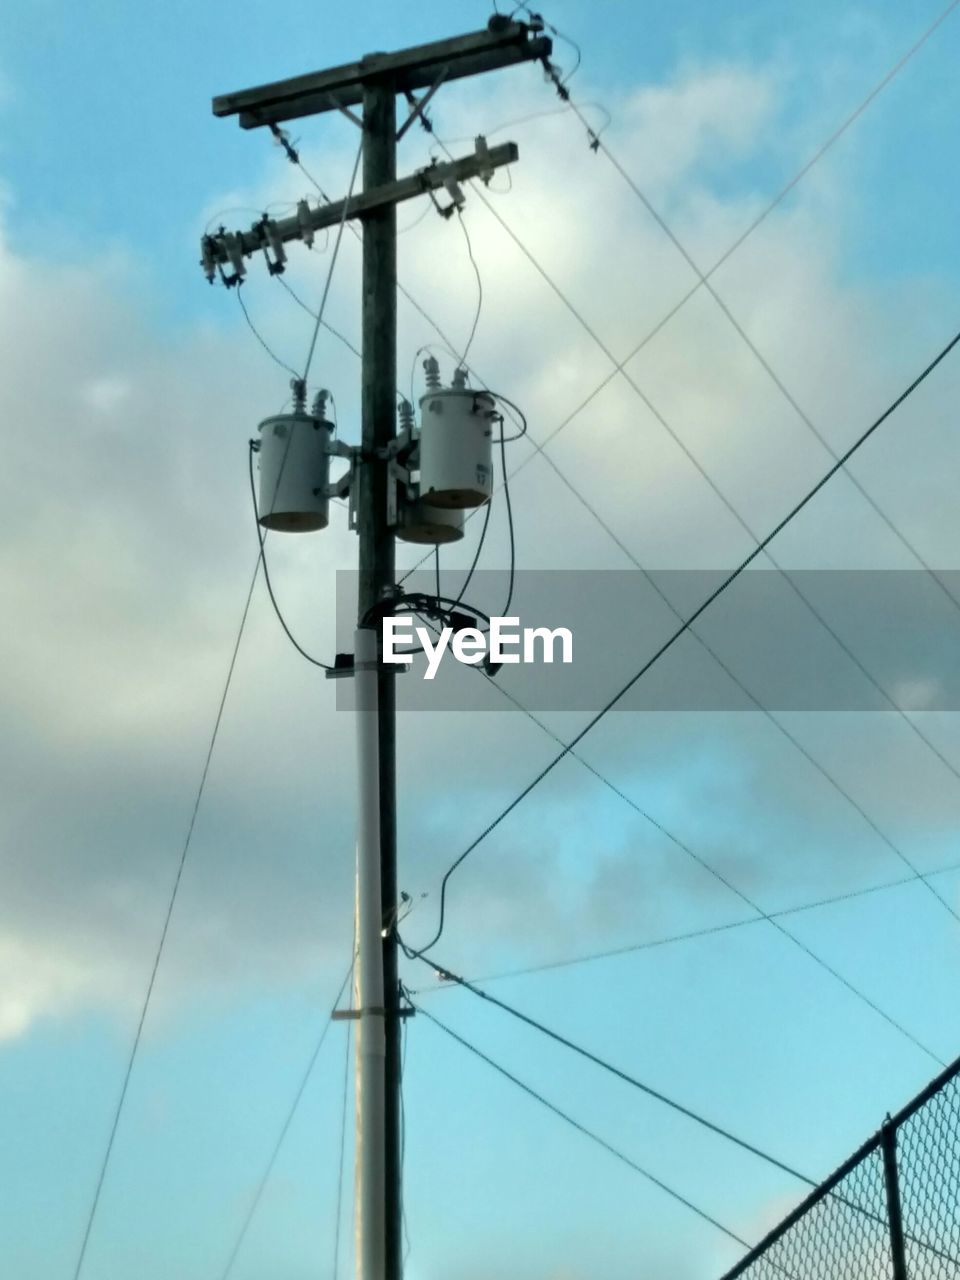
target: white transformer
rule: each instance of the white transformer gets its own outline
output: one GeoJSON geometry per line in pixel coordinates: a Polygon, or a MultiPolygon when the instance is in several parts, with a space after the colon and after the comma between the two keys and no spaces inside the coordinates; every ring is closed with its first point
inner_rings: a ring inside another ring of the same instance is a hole
{"type": "Polygon", "coordinates": [[[462,539],[464,535],[464,517],[462,509],[438,507],[419,499],[402,507],[397,535],[401,540],[412,543],[433,545],[448,544],[462,539]]]}
{"type": "Polygon", "coordinates": [[[463,509],[481,505],[490,499],[493,487],[492,445],[495,402],[489,394],[460,385],[448,388],[432,387],[420,400],[419,489],[421,500],[436,508],[463,509]]]}
{"type": "Polygon", "coordinates": [[[263,421],[258,428],[260,435],[259,463],[260,475],[259,504],[260,524],[271,531],[306,532],[320,530],[327,526],[329,501],[327,494],[333,424],[322,418],[298,412],[273,416],[263,421]]]}

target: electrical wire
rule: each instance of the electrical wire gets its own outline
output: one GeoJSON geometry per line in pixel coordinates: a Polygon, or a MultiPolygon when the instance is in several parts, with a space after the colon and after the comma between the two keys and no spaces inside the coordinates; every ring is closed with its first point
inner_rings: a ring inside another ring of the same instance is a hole
{"type": "MultiPolygon", "coordinates": [[[[800,169],[774,195],[751,222],[704,274],[707,280],[731,258],[863,114],[872,103],[921,49],[958,4],[960,0],[953,0],[947,7],[874,86],[855,108],[820,145],[800,169]]],[[[670,321],[703,286],[698,279],[663,317],[593,389],[536,448],[540,451],[583,412],[622,371],[631,361],[670,321]]],[[[514,475],[530,461],[531,455],[514,468],[514,475]]],[[[565,106],[560,111],[570,110],[565,106]]]]}
{"type": "Polygon", "coordinates": [[[818,1183],[796,1169],[667,1095],[626,1072],[520,1010],[476,986],[435,962],[422,957],[422,963],[433,967],[444,980],[451,982],[504,1012],[642,1093],[724,1140],[812,1188],[818,1183]]]}
{"type": "MultiPolygon", "coordinates": [[[[696,456],[638,384],[616,360],[608,346],[504,219],[492,206],[474,182],[471,187],[511,239],[566,308],[576,319],[688,459],[737,522],[755,543],[757,536],[743,517],[696,456]]],[[[914,865],[853,797],[773,714],[763,706],[697,633],[692,632],[701,645],[736,682],[749,699],[859,815],[862,819],[904,864],[914,871],[914,865]]],[[[916,735],[960,781],[960,772],[932,742],[854,655],[788,575],[781,570],[790,586],[809,610],[916,735]]],[[[586,502],[552,459],[545,454],[542,445],[538,448],[550,465],[612,536],[612,532],[596,511],[586,502]]],[[[662,590],[620,540],[614,539],[640,570],[671,610],[680,616],[662,590]]],[[[928,890],[944,910],[960,923],[960,914],[932,886],[925,883],[928,890]]],[[[902,539],[928,573],[932,572],[916,551],[902,539]]],[[[837,454],[827,445],[827,452],[836,460],[837,454]]],[[[888,520],[894,534],[901,536],[895,526],[888,520]]],[[[451,156],[443,141],[438,144],[451,156]]],[[[779,569],[776,560],[770,555],[771,562],[779,569]]],[[[846,476],[856,483],[847,470],[846,476]]],[[[566,101],[570,96],[563,90],[566,101]]]]}
{"type": "MultiPolygon", "coordinates": [[[[680,1195],[628,1159],[623,1154],[550,1103],[540,1094],[524,1083],[419,1005],[411,1006],[474,1054],[587,1136],[598,1142],[613,1154],[624,1160],[663,1190],[725,1233],[730,1234],[728,1229],[680,1195]]],[[[749,1144],[743,1144],[733,1135],[706,1122],[708,1128],[784,1171],[814,1188],[820,1186],[749,1144]]],[[[885,1228],[889,1225],[886,1215],[877,1214],[856,1201],[836,1192],[830,1192],[831,1197],[846,1208],[885,1228]]],[[[926,1240],[907,1233],[910,1242],[942,1259],[955,1263],[956,1259],[931,1245],[926,1240]]],[[[793,1273],[774,1263],[774,1268],[792,1280],[800,1280],[793,1273]]],[[[578,1047],[560,1037],[560,1042],[580,1051],[578,1047]]],[[[609,1066],[588,1053],[590,1059],[602,1066],[609,1066]]],[[[614,1073],[632,1084],[631,1078],[624,1076],[614,1068],[614,1073]]],[[[694,1119],[701,1119],[681,1107],[682,1112],[694,1119]]],[[[539,1025],[525,1018],[531,1026],[539,1029],[539,1025]]]]}
{"type": "Polygon", "coordinates": [[[162,926],[117,1102],[112,1117],[107,1140],[73,1273],[73,1280],[79,1280],[85,1259],[133,1070],[137,1057],[156,981],[197,820],[229,692],[261,562],[258,557],[254,568],[233,647],[198,786],[165,912],[162,926]]]}
{"type": "MultiPolygon", "coordinates": [[[[259,548],[259,563],[263,565],[264,580],[270,600],[277,618],[285,634],[298,653],[310,663],[326,671],[335,669],[331,666],[314,657],[303,648],[296,639],[285,620],[276,598],[270,576],[265,551],[265,538],[259,520],[259,514],[253,468],[254,442],[250,441],[248,451],[248,466],[251,497],[255,519],[255,525],[259,548]]],[[[282,461],[286,462],[286,455],[282,461]]]]}
{"type": "Polygon", "coordinates": [[[465,240],[469,259],[475,275],[477,287],[477,301],[476,310],[467,341],[459,360],[460,366],[466,366],[470,350],[476,335],[482,311],[484,298],[483,283],[480,271],[474,253],[470,235],[464,219],[462,210],[458,205],[456,208],[457,218],[465,240]]]}
{"type": "MultiPolygon", "coordinates": [[[[280,284],[299,306],[303,310],[315,320],[318,318],[318,313],[314,312],[299,296],[288,283],[283,275],[277,275],[273,278],[280,284]]],[[[352,352],[358,359],[362,359],[362,353],[353,343],[327,321],[321,318],[322,326],[352,352]]]]}
{"type": "Polygon", "coordinates": [[[553,24],[545,20],[541,14],[534,12],[526,3],[519,3],[514,10],[514,15],[518,12],[524,11],[534,24],[538,23],[573,50],[575,61],[574,67],[561,79],[561,84],[566,85],[580,69],[582,58],[582,52],[578,43],[562,32],[553,24]]]}
{"type": "MultiPolygon", "coordinates": [[[[829,455],[836,459],[837,453],[756,345],[709,279],[720,263],[705,273],[661,213],[611,150],[590,127],[578,105],[569,95],[548,61],[545,66],[563,100],[584,126],[591,138],[591,148],[603,153],[696,276],[698,288],[704,287],[785,401],[829,455]]],[[[850,483],[958,610],[960,603],[939,576],[855,476],[849,471],[845,473],[850,483]]],[[[915,53],[958,4],[960,0],[954,0],[913,47],[907,57],[915,53]]],[[[907,60],[905,56],[880,84],[885,85],[907,60]]],[[[917,726],[904,714],[906,721],[918,732],[917,726]]]]}
{"type": "Polygon", "coordinates": [[[514,524],[506,461],[506,443],[501,432],[499,444],[503,481],[503,488],[507,518],[509,543],[509,580],[507,598],[501,616],[508,616],[513,599],[515,586],[516,549],[514,524]]]}
{"type": "MultiPolygon", "coordinates": [[[[559,107],[529,113],[484,130],[484,136],[488,139],[495,136],[499,133],[517,128],[541,119],[566,115],[570,109],[564,105],[559,107]]],[[[606,118],[600,132],[609,127],[612,122],[611,113],[603,104],[595,101],[579,103],[581,109],[599,110],[606,118]]],[[[448,145],[475,144],[475,136],[448,137],[444,138],[448,145]]],[[[510,173],[510,167],[506,165],[506,173],[510,173]]]]}
{"type": "Polygon", "coordinates": [[[493,830],[534,790],[571,751],[689,629],[692,625],[733,583],[780,533],[809,503],[844,465],[945,359],[960,340],[959,331],[913,381],[854,442],[803,497],[720,583],[643,664],[640,668],[561,750],[484,829],[449,866],[441,882],[439,919],[436,934],[425,947],[407,953],[418,957],[434,946],[442,934],[444,925],[446,889],[452,874],[493,830]]]}
{"type": "MultiPolygon", "coordinates": [[[[939,1065],[943,1065],[943,1060],[881,1006],[786,927],[778,917],[792,912],[768,912],[756,901],[613,782],[578,752],[571,750],[569,754],[603,785],[670,841],[676,847],[755,913],[753,919],[740,923],[766,922],[810,960],[921,1052],[939,1065]]],[[[566,745],[561,737],[520,702],[518,698],[497,681],[492,681],[494,688],[562,748],[566,745]]],[[[925,878],[918,871],[903,880],[904,884],[925,878]]],[[[860,895],[854,891],[837,897],[836,901],[860,895]]],[[[695,936],[719,931],[710,927],[695,936]]],[[[474,668],[480,674],[488,678],[482,670],[474,668]]],[[[408,956],[415,953],[404,947],[408,956]]]]}
{"type": "Polygon", "coordinates": [[[254,325],[242,296],[243,280],[237,282],[236,295],[242,313],[250,330],[267,355],[280,367],[291,374],[294,379],[299,377],[296,371],[278,356],[268,344],[254,325]]]}
{"type": "MultiPolygon", "coordinates": [[[[778,919],[912,885],[924,877],[935,877],[956,873],[960,868],[960,862],[930,872],[902,877],[895,880],[851,890],[787,908],[639,942],[512,969],[471,977],[468,981],[475,984],[503,981],[619,957],[684,942],[698,940],[765,922],[770,923],[778,919]]],[[[455,989],[448,984],[440,987],[411,989],[410,996],[424,996],[455,989]]]]}
{"type": "Polygon", "coordinates": [[[651,1173],[604,1139],[549,1101],[541,1094],[462,1037],[421,1006],[414,1005],[418,1012],[461,1045],[577,1131],[602,1147],[609,1153],[702,1219],[744,1247],[750,1247],[742,1238],[704,1210],[651,1173]]]}
{"type": "Polygon", "coordinates": [[[219,1280],[228,1280],[268,1183],[297,1109],[309,1082],[329,1029],[333,1023],[332,1015],[336,1011],[353,973],[355,960],[354,955],[339,988],[307,1064],[270,1155],[226,1264],[219,1280]]]}
{"type": "Polygon", "coordinates": [[[347,222],[349,208],[363,149],[362,139],[356,154],[347,194],[343,204],[343,212],[339,223],[315,324],[305,364],[302,380],[306,384],[316,345],[318,335],[338,256],[344,228],[347,222]]]}
{"type": "MultiPolygon", "coordinates": [[[[833,460],[839,456],[761,353],[666,221],[609,148],[596,139],[594,149],[601,149],[706,288],[722,312],[793,410],[833,460]]],[[[912,732],[960,782],[960,772],[873,675],[778,563],[772,554],[768,553],[771,562],[813,616],[912,732]]],[[[869,816],[863,808],[769,711],[764,710],[768,718],[857,812],[885,844],[912,870],[917,870],[910,861],[869,816]]],[[[960,612],[960,603],[917,550],[849,470],[844,470],[848,480],[960,612]]],[[[744,530],[755,541],[756,535],[747,522],[660,413],[655,411],[658,419],[744,530]]],[[[547,60],[545,65],[560,95],[587,128],[587,123],[547,60]]],[[[924,882],[928,890],[945,910],[960,924],[960,914],[930,884],[924,882]]],[[[652,405],[632,379],[626,379],[651,410],[652,405]]],[[[526,249],[529,258],[547,278],[526,249]]],[[[502,225],[512,234],[498,214],[502,225]]],[[[553,286],[562,300],[563,295],[553,286]]],[[[633,562],[641,567],[631,554],[633,562]]]]}

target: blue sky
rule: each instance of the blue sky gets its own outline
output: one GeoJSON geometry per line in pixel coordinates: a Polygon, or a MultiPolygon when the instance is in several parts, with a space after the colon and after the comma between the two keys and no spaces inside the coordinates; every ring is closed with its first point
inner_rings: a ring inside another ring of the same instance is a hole
{"type": "MultiPolygon", "coordinates": [[[[220,210],[229,226],[307,192],[269,140],[210,115],[213,94],[481,26],[487,11],[472,4],[262,7],[9,0],[0,70],[0,330],[7,365],[0,396],[5,446],[0,584],[4,600],[0,951],[0,1251],[19,1280],[71,1277],[256,552],[246,488],[246,439],[287,397],[287,380],[250,335],[231,295],[207,286],[197,266],[199,233],[220,210]]],[[[85,1280],[221,1276],[349,960],[352,902],[353,731],[328,686],[288,646],[257,589],[82,1275],[85,1280]]],[[[917,717],[945,764],[897,716],[613,715],[583,742],[582,756],[675,837],[674,841],[569,759],[486,840],[453,880],[441,961],[471,974],[495,974],[744,919],[750,908],[677,847],[682,842],[769,912],[848,892],[955,863],[960,735],[955,715],[917,717]],[[834,786],[784,737],[784,727],[823,765],[834,786]]],[[[826,1173],[960,1049],[958,924],[921,883],[785,917],[786,927],[932,1051],[928,1056],[767,923],[497,982],[491,989],[815,1178],[826,1173]]],[[[715,277],[723,298],[832,447],[849,443],[955,330],[957,17],[953,14],[715,277]]],[[[610,144],[699,263],[711,265],[913,44],[939,11],[927,4],[592,5],[567,0],[545,14],[583,48],[574,93],[611,110],[610,144]]],[[[420,1018],[410,1021],[406,1077],[409,1277],[564,1279],[644,1274],[710,1280],[736,1259],[738,1247],[553,1118],[420,1018]]],[[[746,551],[747,537],[625,382],[616,380],[539,454],[518,444],[514,502],[522,567],[622,569],[630,562],[560,478],[568,477],[644,567],[720,567],[746,551]]],[[[522,148],[511,191],[490,199],[618,359],[690,288],[690,269],[567,115],[505,129],[522,148]]],[[[751,526],[766,530],[830,461],[702,291],[629,365],[630,374],[751,526]]],[[[438,1017],[746,1239],[757,1239],[800,1195],[792,1180],[701,1132],[459,991],[421,996],[438,1017]]],[[[521,714],[410,713],[400,727],[400,880],[418,904],[406,927],[414,944],[432,932],[441,870],[550,758],[557,744],[521,714]]],[[[472,198],[465,213],[484,284],[476,366],[529,411],[532,437],[542,442],[605,375],[610,362],[472,198]]],[[[331,1275],[346,1044],[340,1023],[331,1028],[230,1276],[235,1280],[331,1275]]],[[[957,569],[955,365],[945,366],[853,464],[857,478],[930,565],[957,569]]],[[[776,545],[782,562],[803,567],[915,567],[909,552],[840,476],[776,545]]],[[[462,342],[475,315],[476,285],[456,223],[428,217],[401,239],[401,277],[445,330],[462,342]]],[[[323,536],[273,541],[274,575],[296,634],[326,653],[335,569],[352,565],[356,543],[337,519],[323,536]]],[[[522,69],[438,94],[433,118],[444,137],[463,137],[557,105],[537,71],[522,69]]],[[[310,321],[260,271],[243,288],[255,323],[287,362],[302,362],[310,321]]],[[[347,121],[332,115],[293,129],[309,168],[335,193],[346,186],[357,141],[347,121]]],[[[357,362],[324,333],[314,372],[335,393],[343,436],[356,436],[357,362]]],[[[358,252],[346,239],[327,314],[353,340],[358,332],[358,252]]],[[[292,251],[288,281],[315,302],[329,255],[292,251]]],[[[400,383],[431,329],[402,306],[400,383]]],[[[495,506],[487,557],[501,568],[508,554],[503,510],[495,506]]],[[[411,132],[400,165],[423,164],[427,142],[411,132]]],[[[960,872],[931,878],[955,909],[960,872]]],[[[345,1206],[339,1269],[350,1270],[352,1231],[345,1206]]],[[[543,717],[563,737],[584,718],[543,717]]],[[[470,563],[471,538],[449,564],[470,563]]]]}

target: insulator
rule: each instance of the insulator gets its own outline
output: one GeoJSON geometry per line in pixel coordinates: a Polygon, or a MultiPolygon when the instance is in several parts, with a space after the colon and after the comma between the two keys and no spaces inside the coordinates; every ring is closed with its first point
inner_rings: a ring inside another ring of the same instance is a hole
{"type": "Polygon", "coordinates": [[[439,374],[439,364],[435,357],[430,356],[423,362],[426,384],[428,391],[440,390],[442,385],[439,374]]]}
{"type": "Polygon", "coordinates": [[[415,423],[413,407],[407,399],[402,399],[398,408],[398,414],[399,424],[401,432],[413,432],[415,423]]]}

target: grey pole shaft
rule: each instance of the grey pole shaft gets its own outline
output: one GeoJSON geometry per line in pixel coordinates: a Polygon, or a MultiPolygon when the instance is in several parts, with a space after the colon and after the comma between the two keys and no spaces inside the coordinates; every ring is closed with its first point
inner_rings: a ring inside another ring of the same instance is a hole
{"type": "MultiPolygon", "coordinates": [[[[376,454],[396,437],[396,209],[391,203],[363,217],[362,322],[362,477],[358,511],[360,550],[359,610],[361,620],[395,582],[395,537],[387,521],[388,462],[376,454]]],[[[385,1040],[384,1079],[384,1241],[385,1280],[401,1280],[402,1262],[400,1124],[400,1034],[398,968],[398,946],[392,931],[382,942],[385,1040]]],[[[387,921],[393,921],[398,898],[396,863],[396,729],[394,673],[380,669],[378,677],[379,812],[382,910],[387,921]]],[[[363,94],[363,186],[366,191],[396,180],[396,89],[391,81],[366,83],[363,94]]]]}

